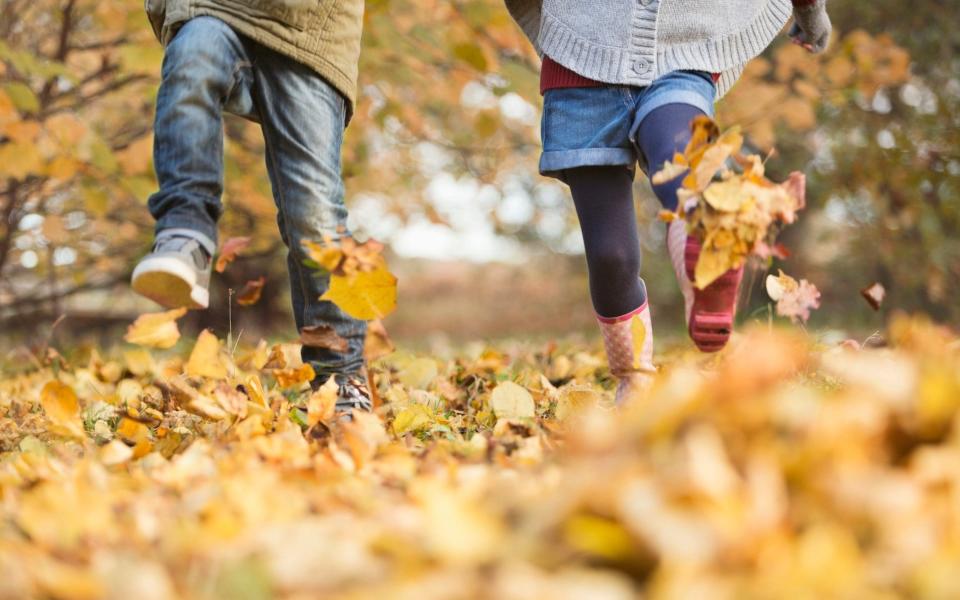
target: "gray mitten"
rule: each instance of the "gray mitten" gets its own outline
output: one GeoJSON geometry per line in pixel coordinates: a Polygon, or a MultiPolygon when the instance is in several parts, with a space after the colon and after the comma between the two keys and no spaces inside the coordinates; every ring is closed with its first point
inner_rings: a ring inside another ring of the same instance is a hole
{"type": "Polygon", "coordinates": [[[808,2],[803,0],[794,0],[794,23],[788,35],[813,53],[822,52],[828,46],[832,29],[832,24],[826,10],[826,0],[816,0],[808,2]]]}

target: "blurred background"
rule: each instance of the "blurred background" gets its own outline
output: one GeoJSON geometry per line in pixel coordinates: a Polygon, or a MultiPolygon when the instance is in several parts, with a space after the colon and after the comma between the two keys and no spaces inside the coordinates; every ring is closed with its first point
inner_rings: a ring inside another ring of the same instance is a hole
{"type": "MultiPolygon", "coordinates": [[[[344,168],[353,228],[358,237],[374,237],[387,243],[391,267],[400,279],[399,310],[385,322],[395,340],[418,348],[503,337],[547,338],[571,333],[594,336],[581,242],[566,188],[537,174],[540,98],[537,91],[539,61],[498,0],[373,0],[367,2],[359,107],[345,137],[344,168]]],[[[836,36],[828,54],[812,57],[781,36],[720,104],[720,126],[743,125],[754,151],[771,155],[767,164],[772,180],[801,169],[808,176],[808,208],[781,239],[792,254],[755,268],[742,297],[741,320],[768,319],[762,274],[771,267],[811,281],[822,290],[822,306],[807,326],[863,337],[880,328],[890,310],[923,311],[939,321],[960,326],[960,39],[953,1],[829,0],[836,36]],[[879,313],[871,310],[858,291],[879,281],[889,293],[879,313]]],[[[110,344],[135,316],[156,307],[133,296],[126,285],[135,262],[150,247],[153,225],[145,204],[155,187],[151,161],[153,112],[162,50],[151,34],[140,0],[0,0],[0,352],[53,335],[62,343],[85,339],[110,344]]],[[[206,327],[277,339],[296,338],[288,307],[287,275],[257,125],[227,116],[226,192],[221,237],[250,236],[252,246],[214,282],[211,310],[191,315],[189,334],[206,327]],[[230,292],[261,276],[267,278],[262,300],[252,307],[237,307],[230,292]]],[[[660,340],[679,339],[683,332],[679,294],[666,260],[658,206],[645,179],[638,177],[636,191],[645,254],[644,267],[660,340]]]]}

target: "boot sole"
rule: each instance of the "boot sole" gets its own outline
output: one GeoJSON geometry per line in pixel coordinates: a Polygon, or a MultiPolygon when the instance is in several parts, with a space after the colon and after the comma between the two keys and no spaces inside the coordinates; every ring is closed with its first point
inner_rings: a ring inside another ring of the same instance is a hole
{"type": "MultiPolygon", "coordinates": [[[[743,273],[743,267],[729,270],[705,288],[701,290],[694,286],[694,300],[688,329],[690,337],[701,351],[709,353],[721,350],[729,340],[733,329],[736,306],[737,294],[743,273]]],[[[696,265],[700,253],[701,243],[691,235],[687,240],[684,258],[688,278],[693,282],[696,265]]]]}
{"type": "Polygon", "coordinates": [[[167,308],[206,309],[209,303],[209,290],[196,284],[196,275],[193,270],[174,259],[163,257],[155,257],[142,260],[133,272],[131,285],[135,292],[167,308]]]}

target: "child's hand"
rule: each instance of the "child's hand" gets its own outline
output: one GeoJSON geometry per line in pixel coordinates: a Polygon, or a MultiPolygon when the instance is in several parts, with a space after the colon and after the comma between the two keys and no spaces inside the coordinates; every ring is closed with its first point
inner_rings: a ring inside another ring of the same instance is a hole
{"type": "Polygon", "coordinates": [[[832,24],[826,10],[826,0],[816,0],[805,5],[795,6],[794,11],[794,23],[788,34],[796,44],[800,45],[811,53],[820,53],[828,46],[832,29],[832,24]]]}

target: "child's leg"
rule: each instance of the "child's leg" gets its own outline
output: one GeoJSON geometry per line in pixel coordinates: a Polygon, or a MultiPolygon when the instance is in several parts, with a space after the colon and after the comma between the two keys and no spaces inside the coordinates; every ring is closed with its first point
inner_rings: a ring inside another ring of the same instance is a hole
{"type": "Polygon", "coordinates": [[[154,164],[160,190],[149,198],[149,209],[156,222],[157,241],[152,252],[139,263],[133,277],[133,286],[136,291],[166,306],[207,307],[211,258],[215,251],[217,234],[217,221],[222,212],[223,144],[222,111],[234,85],[239,67],[250,62],[236,33],[221,21],[210,17],[198,17],[185,23],[165,50],[155,121],[154,164]]]}
{"type": "MultiPolygon", "coordinates": [[[[318,299],[329,286],[329,276],[304,266],[306,256],[302,244],[306,240],[321,242],[324,235],[338,237],[346,230],[347,210],[344,204],[344,188],[341,176],[340,150],[345,123],[346,107],[343,97],[321,77],[309,68],[263,47],[256,47],[254,99],[261,117],[266,143],[267,165],[278,210],[278,222],[282,238],[287,246],[293,308],[298,330],[308,326],[330,326],[349,344],[346,350],[305,346],[302,351],[303,359],[312,365],[321,383],[331,375],[352,376],[362,372],[366,323],[350,317],[331,302],[318,299]]],[[[357,399],[356,405],[363,404],[363,399],[357,399]]]]}
{"type": "Polygon", "coordinates": [[[569,169],[564,172],[564,179],[570,186],[582,230],[588,267],[591,296],[604,340],[611,372],[618,377],[617,402],[623,403],[649,382],[649,374],[655,370],[652,361],[653,347],[652,328],[645,287],[639,276],[641,257],[632,190],[633,173],[623,166],[593,166],[569,169]]]}
{"type": "Polygon", "coordinates": [[[610,318],[623,315],[641,306],[646,300],[644,291],[639,279],[641,256],[632,189],[633,173],[623,166],[593,166],[565,170],[565,180],[570,187],[582,231],[588,268],[591,298],[597,315],[610,318]]]}
{"type": "MultiPolygon", "coordinates": [[[[700,245],[698,240],[687,236],[686,224],[680,220],[668,224],[667,241],[668,250],[685,302],[685,312],[691,337],[697,346],[704,352],[717,351],[725,345],[732,330],[737,295],[743,267],[729,271],[704,290],[696,290],[690,281],[699,255],[700,245]]],[[[637,132],[637,141],[651,174],[660,169],[665,162],[672,159],[674,153],[683,150],[691,136],[690,123],[696,117],[704,114],[699,108],[686,104],[668,104],[653,110],[641,123],[637,132]]],[[[683,176],[652,188],[665,208],[674,211],[677,207],[677,191],[681,186],[683,176]]]]}

